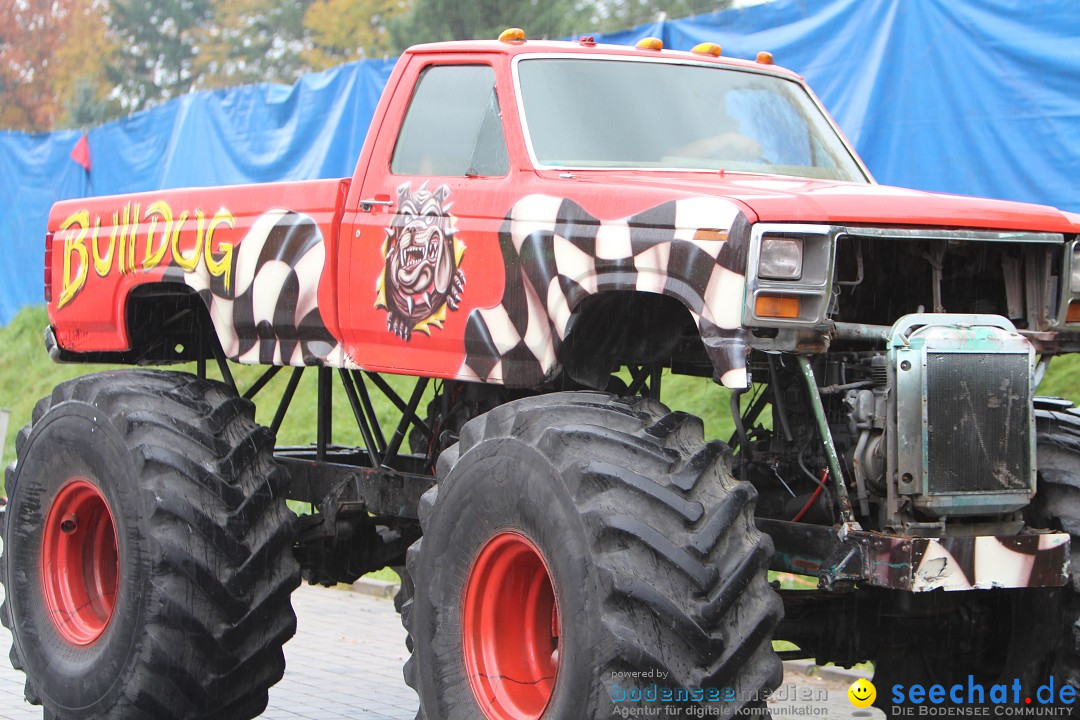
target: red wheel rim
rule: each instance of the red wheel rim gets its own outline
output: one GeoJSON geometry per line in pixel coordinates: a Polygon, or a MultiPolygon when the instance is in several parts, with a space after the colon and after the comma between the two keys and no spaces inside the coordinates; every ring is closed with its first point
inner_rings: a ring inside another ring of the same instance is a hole
{"type": "Polygon", "coordinates": [[[463,630],[465,665],[475,698],[489,720],[536,720],[542,716],[552,697],[560,663],[560,618],[550,571],[541,553],[531,541],[516,532],[501,532],[488,541],[481,550],[470,571],[465,594],[463,630]]]}
{"type": "Polygon", "coordinates": [[[89,646],[99,639],[108,625],[114,609],[118,584],[118,553],[114,519],[107,502],[99,489],[84,479],[73,479],[60,490],[50,508],[46,517],[41,558],[45,601],[51,618],[60,636],[74,646],[89,646]]]}

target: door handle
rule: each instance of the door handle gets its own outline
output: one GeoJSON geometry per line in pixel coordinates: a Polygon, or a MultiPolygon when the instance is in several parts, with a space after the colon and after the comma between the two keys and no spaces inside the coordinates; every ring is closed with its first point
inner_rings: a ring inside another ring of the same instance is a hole
{"type": "Polygon", "coordinates": [[[364,212],[371,212],[375,206],[383,206],[388,208],[393,205],[393,200],[385,199],[370,198],[372,199],[364,199],[360,200],[360,210],[364,212]]]}

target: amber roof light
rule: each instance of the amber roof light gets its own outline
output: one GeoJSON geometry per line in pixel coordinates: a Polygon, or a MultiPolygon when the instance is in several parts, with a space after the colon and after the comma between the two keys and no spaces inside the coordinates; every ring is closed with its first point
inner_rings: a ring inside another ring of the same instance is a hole
{"type": "Polygon", "coordinates": [[[695,54],[706,55],[717,57],[722,54],[722,50],[721,46],[715,43],[708,42],[704,42],[696,45],[692,48],[691,52],[695,54]]]}
{"type": "Polygon", "coordinates": [[[659,38],[651,37],[647,37],[638,41],[634,46],[638,49],[644,50],[659,51],[663,49],[663,43],[659,38]]]}
{"type": "Polygon", "coordinates": [[[521,43],[525,42],[526,38],[524,30],[520,28],[507,28],[499,36],[499,41],[507,43],[521,43]]]}

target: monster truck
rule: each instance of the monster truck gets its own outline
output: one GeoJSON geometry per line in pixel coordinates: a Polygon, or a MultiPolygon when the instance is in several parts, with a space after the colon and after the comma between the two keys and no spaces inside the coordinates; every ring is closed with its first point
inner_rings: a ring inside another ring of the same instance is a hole
{"type": "Polygon", "coordinates": [[[284,669],[282,646],[296,629],[289,594],[301,582],[342,583],[384,566],[404,567],[399,603],[411,654],[404,671],[427,720],[589,718],[656,709],[689,716],[761,711],[789,656],[843,664],[873,660],[880,704],[922,699],[905,689],[940,684],[948,702],[980,701],[951,683],[1055,683],[1052,702],[1068,704],[1080,678],[1077,644],[1080,575],[1070,570],[1071,537],[1080,530],[1080,417],[1067,402],[1034,395],[1051,357],[1080,350],[1080,217],[1046,207],[880,187],[802,80],[763,54],[753,61],[724,58],[715,44],[675,53],[650,40],[633,47],[531,41],[510,32],[497,41],[432,44],[407,50],[388,81],[352,178],[70,200],[54,206],[45,237],[46,347],[54,361],[154,365],[194,362],[194,373],[120,369],[65,381],[36,406],[5,479],[11,500],[3,523],[3,623],[13,631],[12,664],[26,673],[26,697],[53,718],[253,718],[284,669]],[[661,380],[696,375],[731,410],[736,430],[728,442],[704,439],[701,419],[661,404],[661,380]],[[278,447],[274,438],[308,369],[317,376],[317,420],[310,446],[278,447]],[[335,443],[331,401],[339,384],[363,442],[335,443]],[[255,423],[253,403],[285,366],[288,376],[268,428],[255,423]],[[769,570],[813,577],[812,589],[780,589],[769,570]],[[230,363],[266,366],[256,382],[239,388],[230,363]],[[285,500],[310,504],[315,512],[296,517],[285,500]],[[381,424],[378,408],[393,406],[397,421],[381,424]]]}

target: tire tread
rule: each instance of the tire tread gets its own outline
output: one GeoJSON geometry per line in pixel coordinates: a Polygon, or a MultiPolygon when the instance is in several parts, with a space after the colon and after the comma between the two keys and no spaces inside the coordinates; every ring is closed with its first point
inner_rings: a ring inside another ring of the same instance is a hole
{"type": "MultiPolygon", "coordinates": [[[[17,443],[20,454],[34,427],[57,405],[67,402],[87,403],[101,412],[124,440],[140,476],[140,492],[157,498],[148,525],[153,556],[151,585],[159,588],[161,602],[149,603],[143,646],[125,692],[110,716],[129,718],[214,718],[218,720],[250,720],[266,707],[269,689],[284,673],[283,645],[295,632],[297,622],[288,597],[300,583],[299,567],[290,553],[296,530],[295,518],[283,503],[288,479],[273,459],[274,433],[254,423],[254,406],[218,383],[179,373],[147,370],[120,370],[79,377],[61,384],[35,406],[32,422],[19,433],[17,443]]],[[[32,701],[42,699],[35,678],[26,678],[26,696],[32,701]]],[[[0,612],[5,627],[12,625],[6,600],[0,612]]],[[[12,660],[17,669],[23,665],[13,645],[12,660]]],[[[9,575],[0,556],[0,580],[9,575]]],[[[17,465],[7,475],[17,477],[17,465]]]]}

